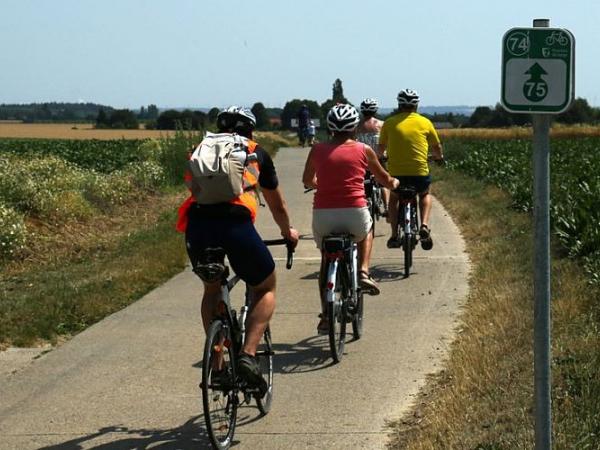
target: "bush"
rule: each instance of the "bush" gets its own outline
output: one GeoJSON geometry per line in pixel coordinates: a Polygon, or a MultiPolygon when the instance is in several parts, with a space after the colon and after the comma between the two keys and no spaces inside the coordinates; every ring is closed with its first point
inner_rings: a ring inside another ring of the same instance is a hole
{"type": "Polygon", "coordinates": [[[13,209],[2,204],[0,204],[0,259],[5,259],[14,257],[24,248],[27,232],[23,216],[13,209]]]}

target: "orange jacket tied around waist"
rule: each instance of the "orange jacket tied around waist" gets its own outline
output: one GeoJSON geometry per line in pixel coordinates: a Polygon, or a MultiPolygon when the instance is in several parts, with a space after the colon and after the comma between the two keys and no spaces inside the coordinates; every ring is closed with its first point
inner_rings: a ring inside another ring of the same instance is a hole
{"type": "MultiPolygon", "coordinates": [[[[254,222],[256,217],[259,202],[257,193],[259,172],[259,166],[256,160],[251,160],[246,166],[243,175],[243,184],[244,192],[239,196],[233,199],[228,203],[243,206],[249,210],[252,222],[254,222]]],[[[178,212],[178,218],[176,226],[176,230],[185,234],[188,222],[188,214],[189,208],[197,201],[192,194],[180,206],[178,212]]],[[[184,174],[184,180],[188,188],[191,192],[192,174],[187,168],[184,174]]],[[[252,140],[248,140],[248,154],[254,153],[258,144],[252,140]]]]}

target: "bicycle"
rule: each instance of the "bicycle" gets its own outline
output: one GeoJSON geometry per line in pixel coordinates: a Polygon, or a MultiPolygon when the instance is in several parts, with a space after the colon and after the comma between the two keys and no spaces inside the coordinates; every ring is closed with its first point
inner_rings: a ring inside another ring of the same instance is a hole
{"type": "Polygon", "coordinates": [[[399,202],[397,227],[397,235],[400,239],[401,244],[404,254],[404,275],[406,279],[410,276],[410,269],[412,266],[412,253],[416,246],[419,236],[419,222],[417,200],[417,190],[412,186],[402,186],[392,191],[399,197],[399,202]]]}
{"type": "Polygon", "coordinates": [[[372,174],[369,174],[369,177],[364,180],[365,191],[367,199],[369,211],[373,222],[372,230],[375,231],[375,222],[382,218],[385,210],[385,205],[383,200],[382,189],[381,185],[377,182],[372,174]]]}
{"type": "MultiPolygon", "coordinates": [[[[270,328],[266,329],[256,354],[264,377],[267,381],[268,389],[262,396],[258,388],[252,388],[237,376],[237,359],[245,340],[245,322],[252,298],[246,285],[245,303],[240,310],[239,317],[231,304],[230,292],[240,280],[238,275],[229,276],[229,268],[224,263],[225,251],[221,248],[207,248],[203,253],[193,271],[204,280],[220,280],[222,297],[218,305],[218,314],[207,330],[203,355],[201,388],[205,421],[210,441],[215,449],[228,449],[232,442],[236,424],[238,406],[249,404],[254,397],[261,415],[266,415],[271,408],[273,393],[273,353],[270,328]],[[240,402],[240,393],[243,398],[240,402]]],[[[293,247],[284,239],[264,240],[265,245],[287,245],[287,259],[286,268],[291,269],[293,261],[293,247]]]]}
{"type": "Polygon", "coordinates": [[[346,335],[346,325],[348,321],[352,323],[354,341],[361,338],[363,330],[363,314],[364,310],[363,293],[358,282],[357,262],[358,254],[357,244],[352,240],[352,236],[348,234],[333,234],[323,238],[323,257],[327,262],[324,267],[321,279],[325,280],[326,315],[329,326],[328,334],[331,353],[335,363],[339,363],[343,354],[346,335]]]}

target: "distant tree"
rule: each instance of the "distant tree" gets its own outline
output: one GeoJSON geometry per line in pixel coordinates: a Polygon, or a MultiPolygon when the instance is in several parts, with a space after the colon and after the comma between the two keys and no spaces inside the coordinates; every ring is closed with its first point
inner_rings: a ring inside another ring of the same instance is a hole
{"type": "Polygon", "coordinates": [[[154,104],[150,104],[147,108],[147,118],[151,120],[155,119],[158,117],[159,113],[158,107],[154,104]]]}
{"type": "Polygon", "coordinates": [[[588,103],[586,99],[582,98],[576,98],[569,109],[563,113],[559,114],[556,119],[557,122],[568,124],[587,123],[591,123],[598,119],[597,112],[588,103]]]}
{"type": "Polygon", "coordinates": [[[303,99],[294,99],[287,102],[284,107],[280,115],[282,123],[282,127],[285,129],[291,129],[291,123],[292,119],[296,118],[299,110],[302,105],[305,104],[308,106],[310,114],[312,119],[322,119],[321,110],[319,104],[315,101],[303,99]]]}
{"type": "Polygon", "coordinates": [[[141,106],[140,111],[138,117],[142,120],[147,118],[147,112],[145,107],[143,106],[141,106]]]}
{"type": "Polygon", "coordinates": [[[109,123],[107,115],[105,111],[101,108],[98,112],[98,114],[96,118],[96,128],[105,128],[109,127],[109,123]]]}
{"type": "Polygon", "coordinates": [[[342,103],[350,103],[348,99],[346,99],[343,93],[343,88],[341,79],[338,78],[334,81],[332,91],[332,97],[321,104],[320,108],[322,117],[326,117],[326,116],[329,111],[335,104],[342,103]]]}
{"type": "Polygon", "coordinates": [[[139,124],[136,115],[132,111],[128,109],[121,109],[119,110],[114,110],[111,114],[108,120],[111,128],[122,129],[139,129],[139,124]]]}
{"type": "Polygon", "coordinates": [[[208,117],[207,115],[208,121],[208,122],[212,124],[216,123],[218,113],[220,112],[219,108],[213,107],[208,112],[208,117]]]}
{"type": "Polygon", "coordinates": [[[475,109],[470,118],[468,124],[471,127],[481,127],[488,126],[490,120],[492,116],[492,109],[486,106],[480,106],[475,109]]]}
{"type": "Polygon", "coordinates": [[[159,115],[156,121],[156,129],[168,129],[172,130],[180,128],[187,129],[204,129],[206,121],[206,114],[200,111],[185,110],[181,112],[174,110],[167,110],[159,115]]]}
{"type": "Polygon", "coordinates": [[[269,120],[265,106],[261,102],[257,102],[252,106],[251,111],[255,115],[256,119],[256,128],[260,130],[260,129],[264,129],[269,126],[269,120]]]}

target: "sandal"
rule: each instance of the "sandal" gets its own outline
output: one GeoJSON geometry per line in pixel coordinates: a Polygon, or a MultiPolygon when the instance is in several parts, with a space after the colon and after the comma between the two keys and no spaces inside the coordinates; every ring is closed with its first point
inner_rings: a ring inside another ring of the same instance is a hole
{"type": "Polygon", "coordinates": [[[380,294],[380,290],[377,284],[369,274],[367,271],[361,270],[360,272],[359,283],[364,292],[370,295],[376,296],[380,294]]]}

